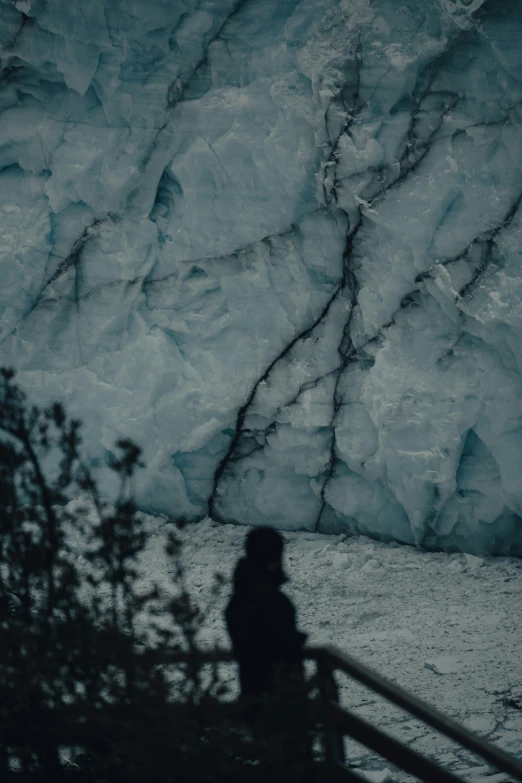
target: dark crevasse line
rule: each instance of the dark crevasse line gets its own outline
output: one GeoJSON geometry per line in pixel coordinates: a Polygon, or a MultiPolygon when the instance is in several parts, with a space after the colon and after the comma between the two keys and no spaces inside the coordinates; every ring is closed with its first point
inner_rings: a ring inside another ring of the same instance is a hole
{"type": "MultiPolygon", "coordinates": [[[[491,260],[492,249],[499,234],[509,226],[522,204],[522,191],[510,207],[503,219],[485,236],[481,235],[477,237],[471,242],[458,254],[437,264],[416,277],[415,282],[420,283],[431,277],[437,266],[448,266],[466,258],[474,247],[478,245],[485,245],[485,250],[471,280],[462,287],[455,298],[456,304],[461,299],[470,299],[484,275],[491,260]]],[[[404,295],[399,306],[388,322],[382,325],[376,334],[371,337],[359,346],[354,354],[353,359],[358,358],[360,351],[364,349],[367,344],[379,338],[384,330],[389,329],[393,324],[397,314],[412,305],[418,304],[415,295],[421,291],[420,287],[416,286],[404,295]]]]}
{"type": "MultiPolygon", "coordinates": [[[[389,321],[382,325],[377,332],[350,353],[350,360],[355,361],[360,358],[360,352],[370,343],[379,339],[383,331],[389,328],[394,322],[395,315],[408,307],[416,301],[414,295],[420,290],[417,285],[404,295],[397,310],[393,313],[389,321]]],[[[304,382],[295,395],[290,399],[278,406],[273,415],[274,420],[280,413],[283,408],[287,408],[295,404],[303,393],[314,388],[325,378],[337,375],[339,367],[313,380],[304,382]]],[[[475,242],[480,240],[475,240],[470,243],[456,256],[445,260],[442,264],[448,265],[466,257],[475,242]]],[[[273,420],[269,425],[262,430],[255,430],[254,435],[263,437],[266,441],[266,436],[277,429],[273,420]]],[[[432,275],[435,266],[418,275],[415,279],[415,283],[420,283],[432,275]]],[[[258,445],[249,452],[235,457],[230,460],[236,462],[262,449],[264,445],[258,445]]],[[[501,228],[506,225],[507,218],[505,218],[490,232],[496,235],[501,228]]],[[[414,165],[418,165],[420,159],[416,160],[414,165]]],[[[440,127],[439,123],[433,133],[440,127]]],[[[348,361],[342,370],[347,368],[348,361]]],[[[428,150],[430,145],[424,145],[428,150]]],[[[385,191],[378,196],[385,195],[385,191]]],[[[394,182],[388,186],[393,187],[394,182]]]]}
{"type": "Polygon", "coordinates": [[[313,531],[318,532],[323,514],[327,504],[325,493],[334,473],[336,458],[337,441],[336,434],[336,425],[343,402],[343,395],[339,393],[339,384],[344,372],[352,360],[356,352],[350,334],[351,321],[357,300],[357,285],[355,277],[350,268],[350,261],[353,250],[353,245],[359,228],[362,224],[362,218],[348,238],[343,259],[345,283],[345,287],[351,291],[351,304],[350,311],[344,325],[341,341],[337,349],[340,357],[340,364],[336,371],[336,377],[333,394],[332,407],[332,414],[329,425],[331,432],[329,461],[324,481],[321,488],[320,497],[320,506],[313,531]]]}
{"type": "MultiPolygon", "coordinates": [[[[172,113],[175,107],[184,100],[185,93],[189,89],[191,81],[198,76],[200,70],[208,64],[209,50],[212,43],[220,38],[226,26],[241,10],[250,0],[237,0],[230,13],[225,18],[217,30],[204,45],[203,55],[193,68],[190,74],[183,81],[178,77],[171,82],[167,89],[167,112],[172,113]]],[[[149,152],[141,162],[140,167],[141,173],[145,173],[146,167],[150,161],[158,143],[160,137],[170,124],[172,117],[169,117],[159,128],[150,147],[149,152]]],[[[166,166],[160,176],[156,190],[156,195],[150,212],[151,216],[155,208],[161,201],[160,191],[162,187],[164,174],[168,173],[169,166],[166,166]]],[[[245,247],[234,251],[236,253],[270,237],[266,236],[260,240],[256,240],[245,247]]],[[[154,266],[146,277],[144,282],[149,282],[150,276],[153,272],[154,266]]],[[[136,190],[129,194],[129,204],[136,193],[136,190]]],[[[271,236],[283,235],[290,232],[286,231],[271,236]]],[[[319,211],[320,207],[304,215],[319,211]]],[[[157,224],[155,219],[151,217],[152,221],[157,224]]],[[[197,260],[191,263],[198,263],[197,260]]],[[[231,257],[232,253],[226,257],[231,257]]],[[[161,232],[158,226],[159,234],[161,232]]]]}
{"type": "MultiPolygon", "coordinates": [[[[339,145],[342,138],[348,131],[362,109],[369,101],[373,95],[379,84],[389,70],[379,80],[371,96],[363,105],[359,106],[362,62],[362,51],[360,38],[354,51],[355,77],[352,95],[352,103],[350,107],[353,111],[355,108],[355,114],[347,114],[347,117],[334,141],[331,140],[331,150],[328,159],[323,165],[325,175],[323,178],[323,194],[324,202],[327,207],[332,202],[337,203],[337,182],[335,178],[335,170],[337,166],[336,162],[339,156],[339,145]],[[330,167],[334,167],[334,176],[331,186],[330,194],[327,189],[328,175],[330,167]]],[[[328,136],[327,115],[328,112],[325,113],[325,122],[328,136]]],[[[349,107],[343,106],[344,110],[349,107]]]]}
{"type": "MultiPolygon", "coordinates": [[[[350,267],[354,241],[364,219],[359,210],[359,222],[348,230],[345,250],[343,256],[343,272],[337,288],[321,315],[312,326],[296,337],[271,363],[261,378],[256,381],[247,400],[238,413],[233,436],[227,452],[220,462],[214,476],[212,491],[208,501],[208,513],[212,517],[224,522],[216,510],[216,498],[219,484],[229,464],[240,460],[264,448],[264,444],[258,444],[245,454],[235,457],[243,431],[244,422],[249,408],[253,401],[260,383],[267,379],[273,367],[292,349],[299,339],[310,334],[322,321],[328,313],[333,302],[350,283],[352,290],[352,301],[349,315],[344,325],[341,340],[337,349],[341,360],[338,368],[329,374],[336,375],[332,404],[330,458],[320,495],[320,507],[315,525],[317,531],[326,505],[325,493],[334,471],[336,456],[336,446],[335,425],[343,401],[339,391],[340,379],[350,363],[359,358],[349,334],[352,316],[357,300],[357,281],[350,267]]],[[[429,143],[440,129],[445,115],[449,112],[456,101],[447,102],[436,125],[423,144],[419,155],[412,160],[412,149],[417,143],[414,133],[415,119],[421,111],[422,100],[429,94],[429,90],[439,70],[447,60],[449,54],[447,50],[439,56],[431,67],[428,81],[422,92],[408,130],[410,145],[406,141],[398,178],[402,181],[415,169],[430,149],[429,143]]],[[[325,182],[328,176],[328,164],[335,165],[340,138],[347,132],[371,99],[360,105],[360,73],[363,66],[360,43],[355,51],[356,71],[356,87],[353,92],[351,109],[356,108],[356,112],[349,116],[339,135],[333,144],[329,159],[325,168],[325,180],[322,185],[326,203],[337,200],[336,192],[337,182],[334,175],[332,197],[328,198],[325,182]]],[[[385,187],[374,199],[374,203],[385,197],[388,190],[395,186],[395,180],[385,187]]],[[[265,436],[276,428],[273,421],[265,430],[265,436]]],[[[310,383],[309,381],[298,392],[296,399],[310,383]]],[[[452,49],[458,44],[454,42],[452,49]]]]}
{"type": "Polygon", "coordinates": [[[376,193],[368,197],[368,204],[371,209],[377,206],[390,190],[397,188],[412,174],[416,171],[431,149],[445,118],[455,107],[460,99],[457,94],[445,91],[432,91],[433,85],[438,75],[462,42],[464,37],[469,37],[469,31],[461,31],[456,37],[449,48],[441,53],[434,61],[425,67],[425,73],[419,79],[426,82],[412,98],[416,107],[411,114],[409,125],[403,141],[404,149],[398,161],[399,165],[399,174],[376,193]],[[431,127],[429,135],[423,140],[415,135],[415,126],[423,111],[422,103],[425,99],[434,95],[438,95],[446,101],[439,114],[437,122],[431,127]]]}
{"type": "MultiPolygon", "coordinates": [[[[459,261],[467,258],[475,246],[482,244],[488,244],[496,239],[498,234],[511,223],[522,202],[522,191],[508,210],[505,216],[491,229],[478,235],[465,246],[461,252],[454,256],[438,261],[432,266],[417,275],[415,279],[415,283],[420,283],[431,276],[438,266],[448,266],[459,261]]],[[[470,281],[463,286],[459,292],[459,297],[464,297],[470,292],[465,290],[473,283],[470,281]]],[[[497,126],[504,123],[482,123],[471,126],[471,128],[497,126]]],[[[418,288],[414,288],[408,293],[411,294],[419,290],[418,288]]],[[[484,265],[481,263],[481,270],[484,265]]],[[[478,269],[475,274],[479,273],[478,269]]]]}
{"type": "MultiPolygon", "coordinates": [[[[456,299],[471,298],[478,282],[482,279],[491,260],[491,254],[496,238],[501,231],[508,227],[522,204],[522,191],[504,217],[485,237],[481,235],[468,244],[465,249],[455,256],[445,260],[430,268],[416,277],[415,282],[420,283],[431,277],[437,266],[448,266],[466,258],[475,245],[485,244],[486,250],[471,280],[461,288],[456,299]]],[[[358,346],[351,356],[352,362],[361,358],[361,353],[368,344],[380,338],[383,331],[388,329],[394,324],[396,315],[410,306],[418,303],[415,295],[421,291],[420,287],[416,286],[404,295],[397,310],[393,313],[389,321],[382,325],[377,332],[358,346]]],[[[274,415],[280,413],[282,407],[287,407],[297,402],[301,394],[309,389],[314,387],[324,378],[336,374],[336,369],[313,381],[309,381],[302,386],[292,400],[279,407],[274,415]]]]}
{"type": "MultiPolygon", "coordinates": [[[[74,293],[75,304],[79,299],[79,280],[78,267],[81,261],[81,254],[86,244],[93,235],[93,231],[105,220],[97,218],[85,228],[80,236],[74,243],[69,254],[59,265],[54,273],[41,287],[31,307],[22,315],[13,329],[0,340],[0,346],[7,339],[15,334],[20,325],[38,306],[47,288],[66,272],[73,265],[77,271],[74,293]]],[[[229,21],[248,0],[238,0],[230,14],[227,15],[217,31],[204,46],[204,53],[179,91],[177,99],[174,103],[167,103],[170,110],[182,99],[183,95],[191,80],[198,70],[206,64],[208,56],[208,49],[212,42],[218,38],[229,21]]],[[[157,145],[158,138],[168,125],[170,121],[166,121],[159,129],[152,143],[148,154],[142,161],[139,168],[144,172],[153,152],[157,145]]],[[[17,37],[20,35],[26,23],[34,22],[24,15],[17,37]]],[[[0,78],[5,78],[7,68],[0,74],[0,78]]],[[[170,94],[172,85],[169,85],[167,93],[170,94]]],[[[129,201],[132,200],[132,192],[129,196],[129,201]]],[[[18,69],[12,68],[13,73],[18,69]]]]}
{"type": "MultiPolygon", "coordinates": [[[[522,191],[508,210],[505,216],[487,234],[480,234],[467,244],[465,248],[454,256],[443,260],[416,276],[415,283],[421,284],[429,278],[433,278],[433,274],[439,266],[447,267],[459,261],[467,259],[472,250],[478,246],[483,246],[484,250],[481,258],[470,280],[460,289],[455,298],[457,305],[460,299],[471,299],[478,285],[483,278],[492,259],[492,252],[499,234],[509,226],[522,204],[522,191]]],[[[421,290],[418,284],[404,295],[399,308],[392,315],[391,319],[380,328],[378,334],[371,338],[368,342],[377,338],[382,330],[389,328],[393,324],[395,315],[403,309],[416,301],[414,296],[421,290]]],[[[359,349],[363,348],[366,342],[359,349]]]]}
{"type": "MultiPolygon", "coordinates": [[[[93,230],[104,221],[100,219],[96,219],[85,228],[80,236],[74,243],[69,254],[59,265],[54,273],[41,287],[33,303],[27,312],[23,314],[14,328],[0,341],[0,345],[8,338],[15,334],[21,323],[37,308],[42,297],[48,287],[60,277],[67,272],[71,266],[77,268],[85,245],[93,235],[93,230]]],[[[198,70],[206,61],[208,54],[208,47],[221,33],[224,27],[229,20],[247,0],[238,0],[233,10],[225,19],[214,36],[207,42],[203,56],[197,64],[183,86],[176,103],[181,100],[190,80],[198,70]]],[[[167,120],[159,129],[152,143],[148,154],[142,161],[139,167],[143,174],[157,143],[158,137],[169,124],[167,120]]],[[[78,283],[75,283],[75,303],[79,299],[78,283]]],[[[24,16],[18,35],[20,34],[28,18],[24,16]]],[[[173,104],[168,103],[168,108],[173,108],[173,104]]],[[[5,69],[1,74],[2,78],[5,74],[5,69]]],[[[172,86],[168,86],[168,94],[172,86]]],[[[129,200],[133,199],[130,193],[129,200]]]]}
{"type": "MultiPolygon", "coordinates": [[[[331,373],[336,375],[332,405],[332,415],[329,426],[331,430],[330,457],[320,494],[320,506],[315,525],[315,531],[319,530],[321,519],[327,505],[326,496],[327,488],[334,475],[336,459],[336,440],[335,425],[344,400],[339,393],[339,385],[342,375],[352,361],[358,361],[362,345],[356,350],[350,338],[350,330],[351,320],[357,300],[357,282],[349,267],[350,259],[357,230],[348,236],[343,261],[347,284],[349,278],[351,283],[352,297],[351,309],[343,330],[342,338],[337,350],[341,358],[340,366],[331,373]]],[[[400,160],[400,173],[397,179],[403,181],[410,173],[414,171],[430,149],[430,142],[441,127],[444,118],[458,100],[455,95],[447,102],[439,116],[439,121],[433,126],[429,137],[420,145],[414,133],[416,119],[421,111],[422,100],[427,96],[437,74],[449,56],[448,52],[444,52],[431,67],[428,81],[417,101],[417,110],[413,112],[404,145],[405,150],[400,160]],[[412,155],[417,147],[418,155],[412,155]]],[[[374,203],[384,197],[387,191],[396,185],[395,179],[374,198],[374,203]]],[[[348,132],[355,117],[351,117],[343,132],[348,132]]],[[[403,299],[400,310],[408,305],[403,299]]],[[[360,67],[361,61],[359,52],[358,61],[360,67]]],[[[334,196],[336,182],[334,179],[334,196]]],[[[339,138],[334,146],[338,146],[339,138]]],[[[367,341],[375,339],[376,335],[367,341]]],[[[264,448],[260,444],[259,449],[264,448]]],[[[302,392],[300,388],[298,395],[302,392]]]]}
{"type": "MultiPolygon", "coordinates": [[[[181,259],[178,264],[185,264],[190,267],[214,261],[218,262],[228,260],[248,251],[263,243],[269,243],[276,239],[293,236],[300,222],[290,224],[290,228],[272,234],[268,234],[245,245],[239,247],[224,255],[212,256],[204,256],[193,259],[181,259]]],[[[178,271],[166,275],[160,278],[150,279],[155,267],[153,267],[144,278],[144,287],[155,285],[178,275],[178,271]]],[[[309,211],[305,212],[300,216],[299,221],[303,220],[306,217],[326,210],[322,205],[309,211]]],[[[155,204],[164,202],[158,197],[155,204]]],[[[157,225],[155,217],[150,219],[157,225]]],[[[161,235],[161,230],[158,226],[158,231],[161,235]]]]}
{"type": "Polygon", "coordinates": [[[518,197],[511,206],[503,220],[490,232],[486,240],[486,251],[481,260],[470,281],[463,286],[459,292],[459,297],[463,299],[470,299],[473,295],[487,271],[492,259],[493,248],[496,244],[496,239],[500,232],[507,228],[514,218],[522,203],[522,190],[518,197]]]}
{"type": "MultiPolygon", "coordinates": [[[[449,98],[439,115],[437,123],[432,126],[429,136],[421,143],[415,134],[415,125],[422,110],[422,103],[427,96],[432,94],[431,89],[436,77],[455,49],[462,36],[461,33],[449,49],[442,53],[427,69],[429,73],[427,81],[420,94],[415,100],[416,108],[412,113],[408,129],[404,141],[404,152],[399,160],[400,172],[396,179],[389,183],[373,197],[370,206],[374,206],[386,197],[388,191],[398,186],[416,170],[431,148],[431,143],[442,125],[445,117],[458,101],[458,96],[448,94],[449,98]]],[[[349,270],[349,261],[353,246],[354,234],[350,239],[345,255],[346,272],[353,278],[352,295],[352,306],[343,330],[343,336],[338,351],[341,357],[341,363],[337,373],[333,397],[333,412],[330,424],[332,432],[330,450],[330,459],[320,494],[321,504],[314,530],[318,531],[323,513],[327,504],[325,494],[334,474],[336,459],[336,442],[335,425],[344,400],[338,390],[341,377],[351,362],[359,360],[361,350],[365,345],[378,337],[383,327],[356,350],[350,337],[350,328],[352,316],[357,302],[357,283],[354,273],[349,270]]],[[[406,296],[401,302],[400,311],[410,304],[406,296]]],[[[365,220],[363,215],[361,221],[365,220]]]]}
{"type": "MultiPolygon", "coordinates": [[[[505,216],[489,233],[487,238],[481,237],[477,238],[462,252],[453,258],[446,261],[445,265],[465,258],[474,244],[486,244],[485,252],[472,278],[460,291],[455,300],[457,305],[460,299],[470,299],[486,273],[492,258],[492,253],[496,238],[500,232],[507,228],[514,218],[522,203],[522,192],[510,207],[505,216]]],[[[325,491],[334,474],[336,457],[335,452],[335,433],[332,442],[331,458],[326,478],[321,491],[322,507],[317,520],[316,531],[318,531],[322,513],[326,505],[325,491]]],[[[380,329],[379,333],[393,324],[396,313],[416,303],[414,294],[418,292],[420,288],[416,288],[403,297],[401,304],[390,321],[380,329]]],[[[425,537],[435,530],[433,526],[438,518],[437,514],[429,520],[430,526],[425,533],[425,537]]],[[[359,351],[365,346],[360,346],[351,356],[347,356],[346,367],[352,359],[357,360],[359,351]]],[[[464,334],[462,325],[461,335],[446,354],[451,356],[455,347],[464,334]]],[[[429,273],[424,273],[421,279],[425,280],[429,273]]],[[[424,538],[419,542],[419,546],[424,546],[424,538]]],[[[377,335],[370,339],[376,339],[377,335]]]]}
{"type": "MultiPolygon", "coordinates": [[[[455,107],[459,99],[454,93],[440,93],[446,100],[436,124],[432,125],[429,137],[420,144],[414,133],[415,123],[422,110],[422,101],[431,94],[430,89],[440,69],[450,55],[450,51],[445,51],[430,68],[430,75],[427,83],[417,101],[417,109],[412,115],[408,132],[408,137],[404,145],[404,152],[400,159],[400,175],[373,199],[373,204],[381,200],[388,190],[398,185],[417,168],[431,148],[431,144],[441,127],[445,116],[455,107]]],[[[343,332],[343,339],[338,349],[341,356],[341,364],[339,368],[328,375],[337,374],[333,397],[333,411],[330,425],[332,432],[329,463],[320,493],[321,505],[314,529],[319,530],[321,518],[327,503],[325,495],[328,486],[333,477],[336,460],[336,447],[335,424],[343,401],[338,392],[340,378],[350,363],[359,359],[359,352],[369,342],[378,338],[382,330],[392,325],[394,318],[380,328],[378,333],[355,350],[349,339],[349,327],[356,300],[356,294],[351,311],[343,332]]],[[[481,279],[486,269],[494,239],[498,233],[510,223],[520,204],[520,198],[512,206],[505,217],[490,233],[486,262],[481,264],[469,286],[465,287],[468,294],[476,280],[481,279]]],[[[419,289],[414,289],[403,297],[396,313],[415,303],[414,293],[419,289]]],[[[305,384],[299,391],[296,400],[305,388],[314,386],[317,381],[305,384]]],[[[275,421],[265,431],[265,436],[270,431],[275,430],[275,421]]],[[[465,257],[470,249],[469,245],[458,257],[465,257]]],[[[251,453],[265,447],[259,444],[251,453]]],[[[427,275],[423,274],[415,280],[418,282],[427,275]]],[[[346,127],[348,131],[352,118],[346,127]]],[[[456,260],[451,258],[446,263],[456,260]]],[[[354,289],[356,284],[354,278],[354,289]]]]}
{"type": "MultiPolygon", "coordinates": [[[[459,103],[459,98],[455,93],[434,91],[431,90],[437,76],[465,37],[470,37],[469,31],[460,31],[450,46],[425,67],[423,73],[417,81],[426,83],[411,95],[416,108],[411,114],[409,126],[403,140],[404,150],[399,159],[399,175],[383,186],[374,182],[374,192],[367,195],[369,208],[377,205],[390,189],[399,186],[417,168],[431,148],[431,143],[442,125],[445,117],[459,103]],[[439,115],[438,122],[432,127],[429,136],[422,142],[415,134],[415,125],[423,111],[422,103],[427,96],[437,94],[446,98],[446,103],[439,115]]],[[[391,68],[387,69],[377,82],[370,96],[362,105],[358,105],[360,85],[360,72],[363,64],[360,41],[355,52],[357,86],[353,96],[354,104],[357,108],[357,113],[349,116],[333,145],[331,153],[325,167],[334,165],[337,158],[340,139],[348,132],[364,108],[368,105],[381,83],[390,72],[391,68]]],[[[334,176],[333,187],[333,200],[337,203],[337,190],[343,185],[334,176]]],[[[374,170],[376,175],[389,169],[388,163],[374,170]]],[[[326,204],[329,200],[326,193],[326,178],[323,187],[326,204]]]]}
{"type": "Polygon", "coordinates": [[[79,267],[81,263],[81,256],[86,244],[96,235],[98,227],[111,218],[101,219],[97,218],[85,228],[80,236],[73,244],[69,253],[60,263],[55,271],[48,280],[43,283],[34,301],[28,310],[19,319],[17,323],[9,333],[0,340],[0,345],[15,334],[23,321],[27,318],[37,309],[46,290],[58,279],[65,274],[71,267],[75,268],[76,274],[74,290],[74,302],[77,306],[80,298],[79,283],[79,267]]]}
{"type": "MultiPolygon", "coordinates": [[[[486,250],[472,278],[466,285],[462,287],[455,301],[465,298],[470,299],[486,273],[492,257],[492,251],[495,244],[495,240],[499,233],[510,225],[522,203],[522,192],[511,206],[502,220],[492,229],[487,238],[477,238],[462,252],[453,258],[445,261],[443,265],[448,265],[466,257],[475,243],[486,243],[486,250]]],[[[346,354],[346,361],[342,373],[351,361],[359,359],[359,353],[367,343],[378,338],[383,330],[389,328],[394,322],[395,315],[399,312],[416,303],[414,294],[419,292],[418,286],[404,296],[399,307],[389,322],[382,326],[377,334],[371,338],[350,355],[346,354]]],[[[326,478],[321,491],[321,498],[323,502],[320,514],[317,521],[316,529],[318,529],[322,512],[325,504],[325,493],[328,483],[333,477],[335,458],[335,443],[333,437],[332,444],[331,459],[326,478]]],[[[430,270],[415,280],[420,282],[426,278],[432,270],[430,270]]],[[[342,404],[340,400],[338,410],[342,404]]],[[[454,344],[451,350],[455,348],[454,344]]]]}
{"type": "MultiPolygon", "coordinates": [[[[342,274],[334,292],[319,315],[312,324],[291,340],[289,344],[274,358],[261,377],[259,377],[253,386],[247,400],[239,410],[232,439],[227,452],[220,462],[214,474],[212,490],[207,503],[208,515],[218,521],[225,522],[216,509],[216,501],[219,484],[230,462],[235,461],[234,456],[240,441],[247,412],[255,397],[260,384],[268,379],[272,370],[280,360],[284,358],[300,340],[306,339],[326,318],[333,304],[346,287],[348,283],[348,267],[347,260],[349,256],[345,250],[342,274]]],[[[352,96],[354,106],[358,104],[360,85],[360,70],[362,66],[360,51],[356,57],[357,69],[356,88],[352,96]]],[[[335,158],[334,153],[342,133],[342,131],[333,146],[330,158],[331,162],[335,158]]],[[[348,237],[358,230],[360,222],[353,229],[349,229],[348,237]]],[[[351,238],[347,238],[347,248],[352,246],[351,238]]],[[[254,447],[250,453],[254,453],[258,448],[254,447]]],[[[328,198],[325,190],[325,198],[328,205],[328,198]]],[[[263,448],[260,444],[259,448],[263,448]]]]}
{"type": "MultiPolygon", "coordinates": [[[[260,0],[236,0],[228,15],[224,19],[215,32],[203,44],[204,51],[202,56],[193,68],[189,76],[182,80],[178,77],[172,81],[167,90],[167,109],[172,109],[183,99],[184,95],[192,80],[207,63],[208,65],[209,49],[212,44],[222,36],[225,28],[234,17],[250,2],[256,4],[260,0]]],[[[293,5],[289,12],[290,16],[300,0],[293,0],[293,5]]],[[[199,4],[194,11],[199,10],[199,4]]],[[[182,20],[180,20],[180,27],[182,24],[182,20]]]]}
{"type": "Polygon", "coordinates": [[[71,266],[75,266],[80,262],[82,253],[88,241],[97,235],[96,229],[110,218],[104,220],[97,218],[85,228],[80,236],[74,243],[69,254],[64,258],[48,281],[44,283],[40,292],[39,296],[41,296],[49,286],[53,284],[56,280],[66,273],[71,266]]]}
{"type": "Polygon", "coordinates": [[[238,446],[243,430],[244,423],[248,410],[256,395],[259,385],[267,380],[276,364],[287,355],[300,340],[306,339],[327,316],[332,305],[344,288],[343,278],[341,279],[322,311],[312,324],[292,339],[278,355],[274,358],[265,371],[255,382],[245,403],[239,409],[233,434],[228,450],[218,465],[214,475],[212,491],[207,502],[208,516],[221,522],[227,522],[218,513],[215,506],[219,483],[229,463],[232,459],[238,446]]]}
{"type": "MultiPolygon", "coordinates": [[[[19,27],[10,41],[6,43],[0,52],[0,55],[4,55],[5,52],[8,55],[15,56],[15,52],[14,50],[23,32],[26,25],[34,24],[34,21],[24,12],[13,6],[6,8],[8,9],[4,9],[4,13],[11,13],[20,15],[19,27]]],[[[7,69],[1,68],[0,75],[7,69]]],[[[7,66],[8,69],[11,66],[7,66]]]]}
{"type": "MultiPolygon", "coordinates": [[[[206,41],[202,41],[203,54],[193,67],[190,73],[183,79],[178,76],[168,85],[166,95],[166,110],[169,115],[165,121],[158,129],[149,149],[148,153],[142,160],[140,166],[141,173],[145,173],[146,168],[151,159],[156,148],[160,137],[169,126],[172,119],[172,114],[177,105],[183,101],[186,92],[189,87],[192,80],[197,77],[200,70],[208,63],[209,49],[213,42],[219,39],[228,23],[241,9],[250,0],[237,0],[230,13],[225,18],[214,34],[206,41]]],[[[129,202],[132,200],[133,192],[129,196],[129,202]]],[[[161,183],[161,176],[158,185],[158,190],[161,183]]]]}

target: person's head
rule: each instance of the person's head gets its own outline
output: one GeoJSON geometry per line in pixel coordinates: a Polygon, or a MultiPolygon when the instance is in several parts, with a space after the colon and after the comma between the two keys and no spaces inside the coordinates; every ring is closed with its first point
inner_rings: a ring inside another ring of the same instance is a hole
{"type": "Polygon", "coordinates": [[[260,527],[249,532],[246,537],[245,544],[247,559],[260,565],[267,567],[272,565],[276,565],[280,566],[281,562],[284,545],[284,541],[281,535],[275,529],[268,527],[260,527]]]}

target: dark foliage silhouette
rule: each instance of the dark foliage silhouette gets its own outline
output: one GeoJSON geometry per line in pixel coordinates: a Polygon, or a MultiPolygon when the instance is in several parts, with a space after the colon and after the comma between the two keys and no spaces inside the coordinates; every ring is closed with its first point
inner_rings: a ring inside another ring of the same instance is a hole
{"type": "Polygon", "coordinates": [[[173,584],[140,583],[139,559],[147,543],[146,521],[133,500],[134,475],[141,465],[140,448],[128,439],[119,440],[106,467],[116,475],[120,489],[111,503],[100,496],[96,478],[81,452],[81,422],[70,418],[58,402],[43,408],[30,404],[9,370],[1,369],[0,378],[0,779],[60,780],[64,777],[99,783],[122,780],[132,783],[145,780],[219,782],[278,780],[277,748],[254,737],[231,702],[224,710],[227,689],[217,664],[203,666],[197,639],[212,603],[221,595],[222,580],[216,577],[206,608],[199,606],[188,591],[180,531],[184,521],[166,520],[166,552],[173,584]],[[184,662],[175,658],[182,651],[184,662]]]}
{"type": "MultiPolygon", "coordinates": [[[[195,777],[199,780],[233,779],[241,753],[225,719],[215,720],[212,715],[225,690],[216,667],[209,673],[198,661],[197,635],[206,616],[187,591],[179,529],[170,523],[166,547],[174,589],[140,588],[137,563],[146,543],[146,529],[132,496],[133,477],[140,464],[140,449],[129,440],[119,440],[108,466],[119,478],[119,492],[112,504],[100,498],[95,477],[81,455],[81,427],[57,402],[45,408],[29,405],[11,370],[1,369],[0,382],[0,769],[1,775],[32,773],[45,779],[75,772],[77,777],[92,781],[160,779],[166,781],[195,777]],[[189,662],[168,666],[168,661],[178,650],[189,654],[189,662]],[[70,545],[70,539],[83,541],[81,555],[70,545]]],[[[214,598],[221,587],[216,580],[214,598]]]]}

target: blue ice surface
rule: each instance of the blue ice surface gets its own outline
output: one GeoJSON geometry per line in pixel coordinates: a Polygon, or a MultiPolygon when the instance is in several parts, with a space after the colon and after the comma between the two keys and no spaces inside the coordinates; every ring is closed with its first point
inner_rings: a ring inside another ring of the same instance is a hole
{"type": "Polygon", "coordinates": [[[509,0],[131,0],[14,0],[0,0],[0,363],[17,367],[20,381],[37,402],[60,399],[85,422],[84,441],[93,461],[102,457],[123,434],[141,443],[148,466],[139,481],[139,501],[146,510],[198,518],[209,512],[218,520],[299,530],[341,531],[447,550],[522,555],[522,6],[509,0]]]}

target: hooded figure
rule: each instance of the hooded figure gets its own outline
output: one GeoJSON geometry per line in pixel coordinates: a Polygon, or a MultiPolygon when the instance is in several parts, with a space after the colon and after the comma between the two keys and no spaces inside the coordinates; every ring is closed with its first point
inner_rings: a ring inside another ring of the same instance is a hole
{"type": "Polygon", "coordinates": [[[306,635],[296,630],[295,610],[290,600],[278,589],[288,580],[282,569],[282,556],[284,543],[281,535],[272,528],[256,528],[246,536],[246,557],[238,562],[234,575],[234,591],[225,613],[227,626],[232,642],[234,656],[238,662],[242,696],[258,696],[271,693],[290,679],[302,681],[303,673],[301,658],[306,635]]]}

